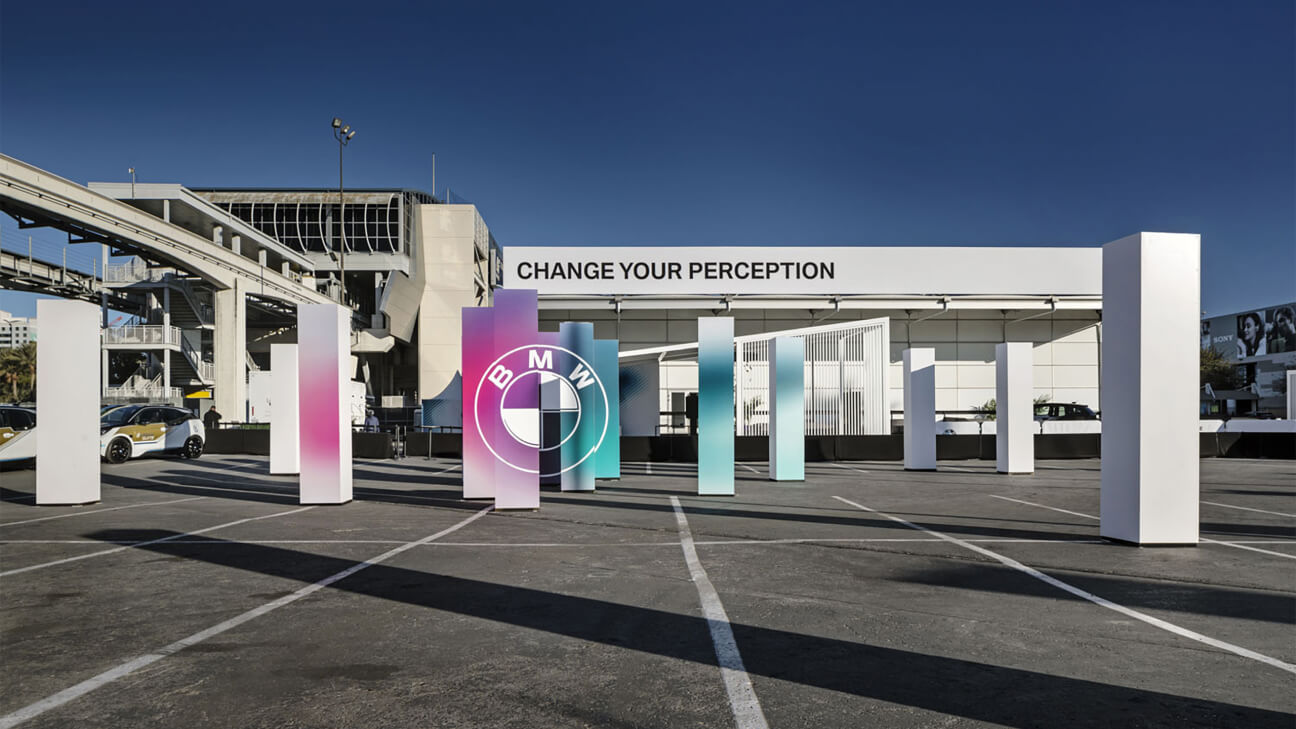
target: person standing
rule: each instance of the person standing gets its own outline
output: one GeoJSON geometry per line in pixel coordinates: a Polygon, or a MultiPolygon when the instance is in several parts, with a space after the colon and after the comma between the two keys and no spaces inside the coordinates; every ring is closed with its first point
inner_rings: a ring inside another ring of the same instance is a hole
{"type": "Polygon", "coordinates": [[[204,427],[208,430],[214,430],[219,428],[219,424],[223,416],[213,404],[203,416],[204,427]]]}

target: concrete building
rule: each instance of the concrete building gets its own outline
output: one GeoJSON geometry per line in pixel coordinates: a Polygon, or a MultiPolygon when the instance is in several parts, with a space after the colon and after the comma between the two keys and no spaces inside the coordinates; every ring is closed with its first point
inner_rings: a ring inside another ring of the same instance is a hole
{"type": "Polygon", "coordinates": [[[0,310],[0,349],[9,349],[21,347],[30,342],[36,341],[37,335],[37,323],[35,318],[15,317],[9,312],[0,310]]]}
{"type": "Polygon", "coordinates": [[[1201,322],[1201,349],[1214,349],[1226,360],[1235,363],[1236,389],[1221,392],[1203,393],[1202,415],[1253,416],[1291,418],[1287,405],[1287,373],[1296,369],[1296,301],[1282,304],[1215,317],[1203,318],[1201,322]]]}

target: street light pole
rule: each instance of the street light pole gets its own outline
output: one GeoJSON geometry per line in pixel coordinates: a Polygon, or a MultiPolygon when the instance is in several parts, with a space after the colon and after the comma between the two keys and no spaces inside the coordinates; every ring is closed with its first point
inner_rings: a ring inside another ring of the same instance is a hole
{"type": "Polygon", "coordinates": [[[340,244],[337,257],[339,265],[339,277],[341,285],[341,303],[347,306],[346,297],[345,270],[345,227],[344,222],[345,208],[343,178],[343,149],[355,135],[355,131],[348,125],[344,125],[341,119],[335,117],[332,121],[333,133],[339,144],[339,220],[340,244]]]}

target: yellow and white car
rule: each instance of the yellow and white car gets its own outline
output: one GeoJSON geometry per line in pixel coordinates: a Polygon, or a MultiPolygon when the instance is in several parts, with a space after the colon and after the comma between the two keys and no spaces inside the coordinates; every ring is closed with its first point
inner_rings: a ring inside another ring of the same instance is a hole
{"type": "Polygon", "coordinates": [[[0,406],[0,462],[18,462],[34,459],[36,454],[36,438],[35,434],[36,414],[35,410],[13,406],[0,406]]]}
{"type": "Polygon", "coordinates": [[[205,430],[201,421],[190,410],[164,405],[127,405],[106,409],[101,414],[101,456],[110,463],[118,463],[150,453],[163,452],[174,452],[187,459],[201,456],[205,442],[205,430]]]}

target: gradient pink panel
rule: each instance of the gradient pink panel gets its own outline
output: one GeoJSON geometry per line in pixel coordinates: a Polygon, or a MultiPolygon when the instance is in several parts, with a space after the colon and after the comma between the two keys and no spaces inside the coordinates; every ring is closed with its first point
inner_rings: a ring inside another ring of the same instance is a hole
{"type": "MultiPolygon", "coordinates": [[[[538,450],[534,448],[516,449],[521,444],[508,432],[502,418],[493,417],[494,431],[492,442],[498,448],[508,448],[507,459],[495,458],[495,509],[534,509],[539,507],[538,450]]],[[[526,347],[536,342],[538,323],[538,298],[536,290],[508,290],[500,289],[495,291],[494,304],[495,314],[493,331],[494,357],[498,358],[516,349],[526,347]]],[[[511,391],[510,406],[534,409],[538,428],[539,410],[539,388],[529,386],[539,378],[528,378],[511,391]]]]}
{"type": "Polygon", "coordinates": [[[479,385],[493,357],[493,310],[488,308],[463,308],[462,313],[462,410],[463,499],[483,499],[495,497],[495,459],[480,434],[474,404],[479,385]]]}
{"type": "Polygon", "coordinates": [[[304,504],[336,504],[352,500],[352,451],[349,398],[350,340],[349,310],[336,304],[298,304],[299,400],[301,439],[300,501],[304,504]]]}

